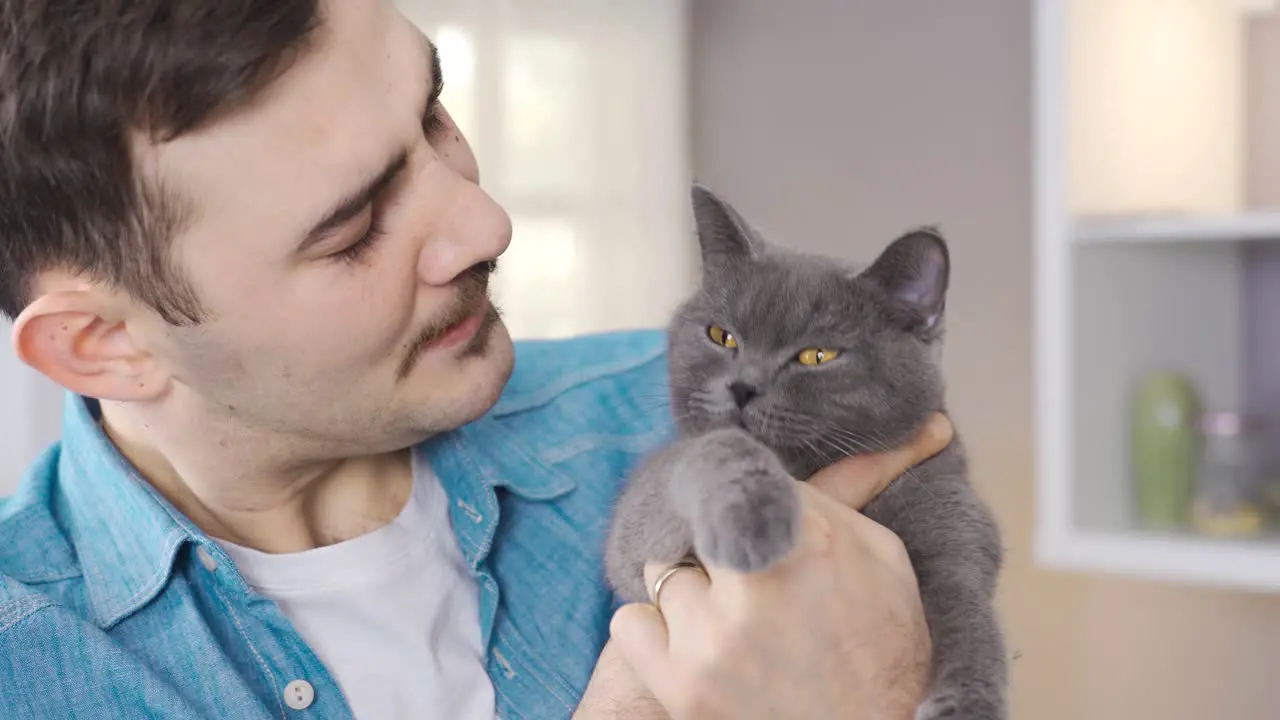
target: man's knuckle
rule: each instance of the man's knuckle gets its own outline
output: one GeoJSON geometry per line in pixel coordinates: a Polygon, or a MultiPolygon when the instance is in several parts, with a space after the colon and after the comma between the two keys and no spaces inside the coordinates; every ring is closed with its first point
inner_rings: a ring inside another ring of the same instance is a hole
{"type": "Polygon", "coordinates": [[[953,439],[954,428],[949,418],[940,413],[931,418],[926,427],[925,433],[927,446],[931,448],[942,448],[953,439]]]}
{"type": "Polygon", "coordinates": [[[802,510],[800,521],[803,541],[802,545],[806,555],[829,550],[834,544],[834,539],[836,531],[831,519],[811,501],[806,503],[802,510]]]}
{"type": "Polygon", "coordinates": [[[714,697],[714,690],[709,677],[694,669],[691,670],[673,690],[668,705],[673,717],[686,718],[698,718],[711,717],[713,711],[722,706],[714,697]]]}
{"type": "Polygon", "coordinates": [[[910,553],[901,537],[883,525],[872,523],[867,526],[865,538],[867,543],[876,549],[885,562],[897,566],[910,563],[910,553]]]}
{"type": "Polygon", "coordinates": [[[910,553],[904,542],[898,535],[887,529],[883,529],[883,542],[887,553],[893,561],[899,564],[910,564],[910,553]]]}

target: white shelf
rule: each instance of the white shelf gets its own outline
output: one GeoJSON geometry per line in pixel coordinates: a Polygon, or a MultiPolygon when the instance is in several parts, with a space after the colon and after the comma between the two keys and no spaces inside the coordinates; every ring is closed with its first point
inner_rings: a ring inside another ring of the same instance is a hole
{"type": "Polygon", "coordinates": [[[1148,372],[1172,369],[1189,375],[1208,409],[1249,409],[1260,393],[1255,366],[1275,334],[1260,273],[1280,261],[1280,207],[1236,212],[1254,197],[1280,198],[1280,188],[1256,185],[1271,176],[1247,171],[1267,166],[1270,145],[1254,146],[1251,136],[1272,127],[1245,123],[1250,96],[1246,82],[1247,17],[1213,3],[1166,3],[1159,0],[1035,0],[1035,211],[1036,511],[1035,558],[1049,568],[1280,595],[1280,534],[1252,540],[1225,540],[1193,534],[1157,534],[1141,529],[1130,467],[1129,413],[1132,390],[1148,372]]]}
{"type": "Polygon", "coordinates": [[[1262,240],[1280,240],[1280,212],[1251,212],[1229,215],[1154,215],[1098,217],[1080,217],[1075,219],[1072,236],[1075,243],[1084,244],[1159,242],[1232,242],[1262,240]]]}
{"type": "Polygon", "coordinates": [[[1038,544],[1038,558],[1047,567],[1070,571],[1096,572],[1138,579],[1267,593],[1280,593],[1280,541],[1258,541],[1226,540],[1188,535],[1166,535],[1133,531],[1121,532],[1076,530],[1054,536],[1043,533],[1038,544]]]}

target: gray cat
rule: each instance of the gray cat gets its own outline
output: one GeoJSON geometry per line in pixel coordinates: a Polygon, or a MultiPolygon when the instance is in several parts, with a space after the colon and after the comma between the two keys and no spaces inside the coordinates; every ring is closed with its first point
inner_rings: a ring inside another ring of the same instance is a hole
{"type": "MultiPolygon", "coordinates": [[[[798,496],[792,478],[802,480],[841,457],[905,444],[933,410],[945,411],[939,356],[950,261],[946,243],[934,230],[915,230],[893,241],[870,267],[859,270],[768,244],[730,205],[697,184],[691,193],[702,260],[701,288],[678,309],[668,331],[672,407],[680,438],[642,463],[620,499],[605,551],[608,582],[628,601],[648,601],[643,569],[645,561],[673,562],[693,552],[703,563],[747,571],[761,570],[790,552],[797,538],[798,496]]],[[[1006,660],[1003,636],[992,602],[1003,553],[997,524],[968,481],[966,455],[957,436],[948,447],[893,483],[862,511],[902,537],[916,571],[933,643],[933,685],[916,718],[997,719],[1006,717],[1006,660]]]]}

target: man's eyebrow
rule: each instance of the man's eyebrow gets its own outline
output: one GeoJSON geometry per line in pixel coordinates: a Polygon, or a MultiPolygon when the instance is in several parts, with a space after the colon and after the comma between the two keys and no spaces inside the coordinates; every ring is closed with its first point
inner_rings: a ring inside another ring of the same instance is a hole
{"type": "Polygon", "coordinates": [[[427,46],[430,60],[430,70],[432,86],[426,102],[422,116],[424,121],[433,115],[440,97],[443,91],[444,83],[439,53],[436,45],[429,40],[424,38],[427,46]]]}
{"type": "MultiPolygon", "coordinates": [[[[408,149],[401,149],[384,167],[380,172],[333,205],[303,238],[298,247],[298,253],[303,252],[326,238],[335,230],[357,215],[390,185],[408,163],[408,149]]],[[[427,97],[422,117],[424,121],[435,112],[435,107],[443,90],[443,78],[438,50],[434,43],[423,37],[428,53],[432,87],[427,97]]]]}
{"type": "Polygon", "coordinates": [[[298,252],[302,252],[326,238],[334,231],[357,215],[394,181],[396,177],[405,167],[408,161],[408,151],[401,148],[376,175],[365,181],[357,188],[335,203],[310,230],[299,244],[298,252]]]}

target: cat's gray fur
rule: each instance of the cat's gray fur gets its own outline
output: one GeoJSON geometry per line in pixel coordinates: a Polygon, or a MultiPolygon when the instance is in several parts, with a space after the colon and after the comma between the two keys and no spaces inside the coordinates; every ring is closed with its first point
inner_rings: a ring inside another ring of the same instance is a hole
{"type": "MultiPolygon", "coordinates": [[[[913,231],[892,242],[874,263],[862,270],[770,245],[732,207],[703,186],[694,185],[692,197],[703,266],[701,288],[677,310],[668,331],[672,407],[680,438],[642,464],[620,499],[606,549],[607,578],[627,601],[649,600],[642,572],[645,561],[673,562],[693,552],[705,563],[748,571],[765,568],[792,550],[796,535],[798,496],[791,478],[804,479],[842,456],[897,446],[911,438],[932,411],[946,409],[939,356],[950,259],[946,243],[932,228],[913,231]],[[843,353],[830,363],[805,367],[794,361],[800,350],[811,347],[840,349],[843,353]],[[740,344],[735,352],[711,341],[708,326],[728,329],[740,344]],[[740,409],[730,385],[745,382],[756,393],[740,409]]],[[[916,717],[991,720],[1006,717],[1007,652],[992,600],[1003,555],[997,524],[968,481],[966,456],[958,434],[947,448],[902,476],[863,510],[902,538],[916,571],[933,643],[933,684],[916,717]]]]}

